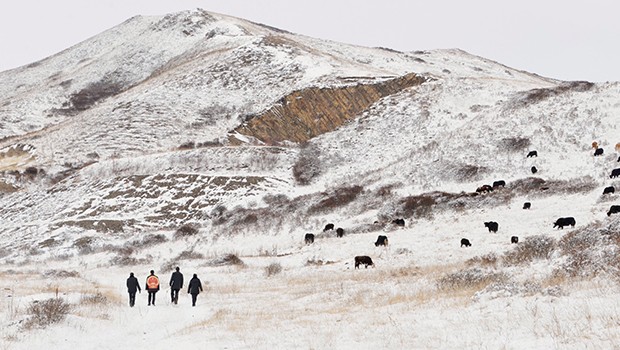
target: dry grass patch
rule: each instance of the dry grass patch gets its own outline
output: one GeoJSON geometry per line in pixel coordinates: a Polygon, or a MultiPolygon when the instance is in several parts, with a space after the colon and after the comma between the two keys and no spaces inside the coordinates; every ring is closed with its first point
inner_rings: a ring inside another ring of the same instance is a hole
{"type": "Polygon", "coordinates": [[[27,312],[29,315],[28,319],[23,323],[22,327],[27,330],[35,328],[44,328],[52,324],[58,323],[64,320],[66,316],[71,310],[71,305],[60,298],[52,298],[42,301],[33,301],[28,308],[27,312]]]}
{"type": "Polygon", "coordinates": [[[543,235],[534,236],[528,237],[516,246],[512,251],[506,252],[503,256],[503,264],[509,266],[520,265],[530,263],[535,259],[548,259],[557,246],[556,240],[552,237],[543,235]]]}
{"type": "Polygon", "coordinates": [[[509,278],[505,273],[501,273],[490,270],[484,270],[480,268],[473,268],[471,269],[463,270],[447,274],[438,279],[436,283],[437,288],[441,291],[454,292],[460,291],[469,294],[469,292],[474,292],[484,288],[494,282],[501,282],[505,281],[509,278]]]}

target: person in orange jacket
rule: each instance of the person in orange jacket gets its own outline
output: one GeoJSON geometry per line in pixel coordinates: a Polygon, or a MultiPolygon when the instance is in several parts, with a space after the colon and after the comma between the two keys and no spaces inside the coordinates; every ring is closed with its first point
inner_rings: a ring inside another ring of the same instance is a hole
{"type": "Polygon", "coordinates": [[[151,270],[149,275],[146,280],[146,284],[145,289],[148,293],[148,303],[149,307],[151,305],[155,306],[155,296],[157,292],[158,290],[159,292],[159,278],[154,274],[154,270],[151,270]]]}

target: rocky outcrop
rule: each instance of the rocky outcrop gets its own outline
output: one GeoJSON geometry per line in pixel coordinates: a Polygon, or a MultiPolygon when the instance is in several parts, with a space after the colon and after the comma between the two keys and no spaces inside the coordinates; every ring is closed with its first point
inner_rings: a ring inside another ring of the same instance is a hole
{"type": "Polygon", "coordinates": [[[239,134],[252,137],[268,144],[272,144],[283,141],[303,142],[321,134],[334,130],[351,119],[357,116],[381,98],[394,94],[410,87],[419,85],[426,81],[425,77],[412,73],[397,78],[385,81],[332,88],[308,88],[294,92],[284,97],[268,110],[258,115],[249,116],[244,124],[236,128],[229,137],[229,141],[235,146],[243,142],[234,135],[239,134]]]}

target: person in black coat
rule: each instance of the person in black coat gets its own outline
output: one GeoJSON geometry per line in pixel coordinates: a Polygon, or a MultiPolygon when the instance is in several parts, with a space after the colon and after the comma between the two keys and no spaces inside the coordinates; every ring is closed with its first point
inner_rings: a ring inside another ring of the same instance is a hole
{"type": "Polygon", "coordinates": [[[129,295],[129,306],[132,307],[135,305],[135,299],[136,291],[139,291],[141,294],[141,289],[139,285],[139,283],[133,272],[131,272],[129,277],[126,282],[127,287],[129,295]]]}
{"type": "Polygon", "coordinates": [[[192,306],[195,306],[198,294],[202,291],[203,291],[202,285],[200,279],[198,279],[197,274],[194,274],[192,279],[190,280],[188,290],[188,294],[192,294],[192,306]]]}
{"type": "Polygon", "coordinates": [[[178,304],[178,295],[179,291],[183,286],[183,275],[180,271],[180,267],[176,267],[176,271],[172,273],[172,275],[169,284],[171,288],[171,302],[175,304],[178,304]]]}

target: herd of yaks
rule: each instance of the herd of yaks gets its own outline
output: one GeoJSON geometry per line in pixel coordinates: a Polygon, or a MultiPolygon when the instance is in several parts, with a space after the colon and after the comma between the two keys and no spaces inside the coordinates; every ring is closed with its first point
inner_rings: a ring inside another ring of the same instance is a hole
{"type": "MultiPolygon", "coordinates": [[[[488,193],[500,187],[504,188],[507,183],[503,180],[499,180],[490,185],[483,185],[477,188],[476,193],[481,194],[488,193]]],[[[563,229],[564,225],[574,227],[577,221],[572,217],[561,217],[554,221],[553,228],[563,229]]],[[[355,256],[354,261],[355,268],[359,268],[360,265],[369,266],[374,266],[372,259],[368,256],[355,256]]],[[[489,222],[484,222],[484,226],[491,232],[497,233],[499,226],[497,222],[491,221],[489,222]]],[[[388,246],[388,241],[387,236],[379,235],[374,246],[388,246]]],[[[603,148],[599,147],[598,142],[592,142],[592,147],[595,151],[593,156],[601,156],[604,152],[603,148]]],[[[304,238],[305,244],[310,244],[314,243],[314,234],[310,233],[306,233],[304,238]]],[[[607,213],[607,216],[620,212],[620,205],[612,205],[607,213]]],[[[614,186],[609,186],[604,188],[603,195],[616,193],[614,186]]],[[[620,176],[620,167],[612,170],[610,177],[612,179],[620,176]]],[[[466,238],[461,238],[461,247],[470,247],[472,243],[466,238]]],[[[398,226],[405,226],[405,219],[396,219],[391,222],[398,226]]],[[[323,232],[334,230],[334,223],[329,223],[324,226],[323,232]]],[[[538,157],[537,150],[531,150],[525,158],[538,157]]],[[[344,237],[344,229],[339,227],[336,230],[337,237],[344,237]]],[[[520,239],[516,236],[511,236],[511,244],[517,244],[520,239]]],[[[525,202],[523,206],[526,210],[531,208],[531,202],[525,202]]],[[[538,170],[535,166],[531,166],[531,171],[534,175],[538,170]]],[[[615,144],[615,150],[620,153],[620,143],[615,144]]],[[[617,161],[620,162],[620,155],[617,161]]]]}
{"type": "MultiPolygon", "coordinates": [[[[556,220],[553,225],[553,228],[563,229],[564,226],[569,226],[574,227],[576,223],[575,219],[572,217],[561,217],[556,220]]],[[[495,181],[492,186],[488,185],[483,185],[477,188],[476,192],[480,194],[492,192],[495,189],[501,187],[505,187],[505,181],[501,180],[499,181],[495,181]]],[[[490,221],[483,224],[489,229],[489,232],[497,232],[499,226],[497,222],[490,221]]],[[[598,142],[592,142],[592,148],[595,150],[593,156],[601,156],[604,152],[603,148],[600,148],[598,142]]],[[[620,205],[612,205],[607,213],[607,216],[611,216],[611,214],[620,213],[620,205]]],[[[604,188],[603,195],[616,193],[614,186],[609,186],[604,188]]],[[[610,179],[620,176],[620,167],[612,170],[610,175],[610,179]]],[[[471,245],[470,241],[466,238],[461,238],[461,247],[470,247],[471,245]]],[[[538,157],[538,154],[536,150],[531,150],[525,158],[538,157]]],[[[531,209],[531,203],[529,202],[525,202],[522,209],[531,209]]],[[[518,243],[518,236],[511,236],[511,243],[518,243]]],[[[616,143],[615,148],[616,152],[620,152],[620,143],[616,143]]],[[[531,170],[534,174],[538,171],[536,167],[532,166],[531,170]]],[[[620,162],[620,157],[619,155],[617,162],[620,162]]]]}

